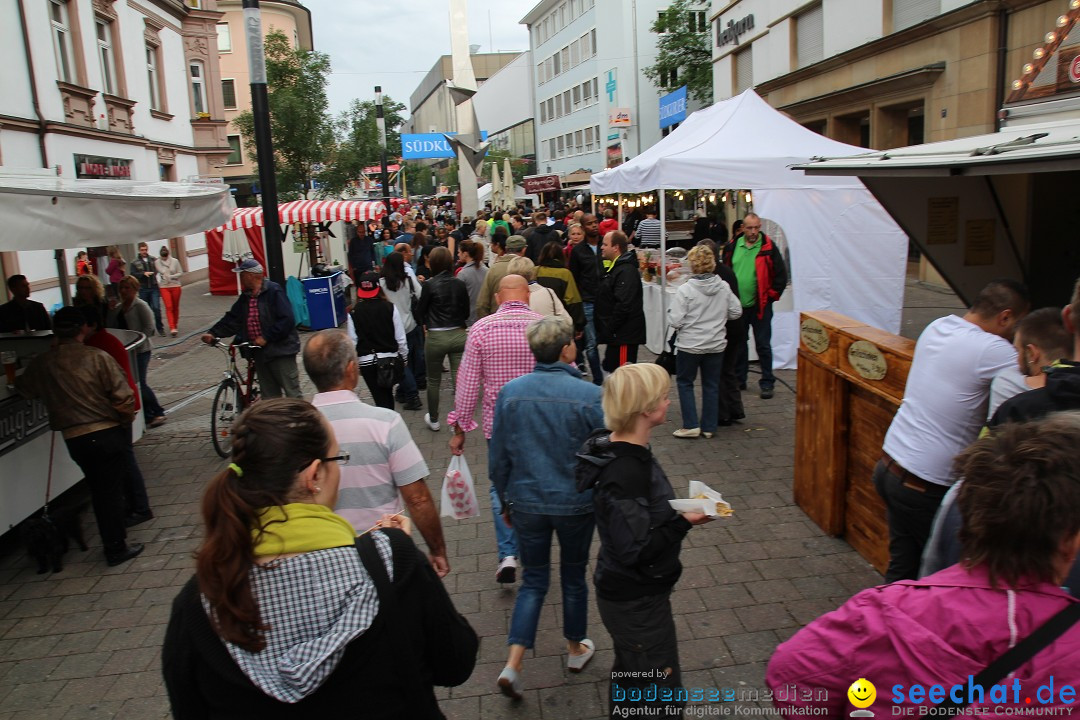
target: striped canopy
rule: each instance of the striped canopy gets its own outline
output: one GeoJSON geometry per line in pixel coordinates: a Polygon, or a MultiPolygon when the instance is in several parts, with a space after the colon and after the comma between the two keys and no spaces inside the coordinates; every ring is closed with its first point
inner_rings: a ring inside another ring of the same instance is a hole
{"type": "MultiPolygon", "coordinates": [[[[386,214],[385,204],[381,201],[341,200],[300,200],[279,205],[279,219],[282,224],[342,221],[360,221],[377,220],[386,214]]],[[[232,219],[217,230],[233,230],[263,226],[263,212],[261,207],[234,208],[232,219]]],[[[407,204],[403,198],[392,198],[391,203],[395,210],[407,204]]]]}

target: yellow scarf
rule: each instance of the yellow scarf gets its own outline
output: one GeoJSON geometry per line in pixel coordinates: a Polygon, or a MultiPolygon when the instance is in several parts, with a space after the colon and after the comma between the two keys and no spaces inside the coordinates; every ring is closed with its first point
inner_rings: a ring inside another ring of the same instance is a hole
{"type": "Polygon", "coordinates": [[[300,553],[351,545],[355,542],[356,533],[349,522],[325,506],[305,503],[291,503],[283,506],[272,506],[259,511],[260,525],[266,528],[261,532],[256,528],[252,530],[255,557],[300,553]]]}

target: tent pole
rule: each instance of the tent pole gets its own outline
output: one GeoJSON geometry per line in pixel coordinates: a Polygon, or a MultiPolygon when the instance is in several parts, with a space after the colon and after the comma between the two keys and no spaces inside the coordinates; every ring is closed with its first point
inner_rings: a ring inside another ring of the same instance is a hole
{"type": "Polygon", "coordinates": [[[623,217],[622,194],[618,192],[617,197],[617,212],[620,231],[623,225],[623,217]]]}
{"type": "Polygon", "coordinates": [[[666,190],[662,189],[659,192],[659,212],[661,225],[660,242],[660,256],[658,266],[661,279],[661,300],[662,344],[662,350],[667,347],[667,298],[666,291],[667,287],[666,254],[666,190]]]}

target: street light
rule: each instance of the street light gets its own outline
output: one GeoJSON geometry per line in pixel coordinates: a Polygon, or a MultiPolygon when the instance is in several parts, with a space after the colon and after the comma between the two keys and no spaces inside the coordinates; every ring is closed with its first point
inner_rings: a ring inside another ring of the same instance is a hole
{"type": "Polygon", "coordinates": [[[389,193],[389,183],[387,161],[387,144],[385,120],[381,86],[375,86],[376,120],[379,135],[381,171],[380,178],[383,193],[383,197],[388,216],[392,214],[391,201],[389,193]]]}

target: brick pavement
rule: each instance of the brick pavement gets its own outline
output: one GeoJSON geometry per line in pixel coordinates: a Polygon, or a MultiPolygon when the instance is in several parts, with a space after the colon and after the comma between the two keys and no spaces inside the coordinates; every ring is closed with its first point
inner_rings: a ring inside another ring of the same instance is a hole
{"type": "MultiPolygon", "coordinates": [[[[95,532],[88,552],[69,551],[62,573],[39,575],[11,536],[0,541],[0,720],[110,718],[137,719],[170,717],[159,666],[160,647],[172,598],[191,573],[200,534],[198,504],[202,485],[223,466],[208,441],[209,395],[170,415],[167,425],[149,432],[136,447],[156,518],[130,532],[133,540],[148,544],[143,556],[117,568],[106,567],[95,532]]],[[[702,479],[725,494],[736,510],[735,516],[692,530],[681,554],[686,569],[672,597],[686,685],[762,689],[765,664],[774,648],[804,624],[882,578],[843,541],[825,536],[793,503],[791,489],[795,407],[793,391],[779,384],[775,400],[761,401],[753,392],[745,394],[748,418],[743,424],[721,429],[714,439],[676,440],[669,434],[678,424],[676,392],[668,422],[657,434],[653,450],[679,493],[684,494],[690,479],[702,479]]],[[[612,644],[590,599],[590,635],[599,647],[595,660],[578,676],[565,671],[557,571],[543,611],[536,649],[527,654],[524,672],[525,701],[515,705],[495,691],[495,680],[505,661],[505,637],[516,592],[495,585],[496,551],[487,491],[485,446],[481,435],[470,434],[466,449],[484,512],[470,521],[443,521],[452,571],[445,581],[452,598],[482,638],[476,671],[464,686],[437,691],[444,711],[450,718],[598,718],[604,713],[612,644]]],[[[221,355],[191,339],[177,341],[159,339],[149,378],[163,404],[170,404],[216,382],[223,363],[221,355]]],[[[435,494],[449,458],[447,430],[434,434],[424,427],[421,412],[405,412],[405,418],[432,471],[427,484],[435,494]]],[[[228,307],[230,299],[209,297],[204,283],[185,288],[180,325],[185,334],[206,326],[228,307]]],[[[947,303],[915,287],[908,296],[925,299],[919,307],[947,303]]],[[[794,371],[782,371],[777,376],[793,387],[794,371]]]]}

